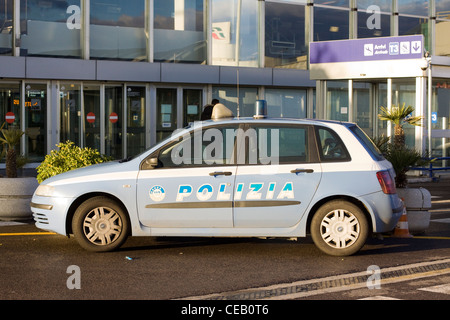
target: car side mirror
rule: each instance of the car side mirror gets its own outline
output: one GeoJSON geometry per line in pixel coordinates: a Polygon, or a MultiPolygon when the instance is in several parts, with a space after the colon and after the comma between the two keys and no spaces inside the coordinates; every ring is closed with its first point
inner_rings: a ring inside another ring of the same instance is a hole
{"type": "Polygon", "coordinates": [[[158,158],[154,157],[156,158],[149,158],[144,161],[142,168],[144,170],[150,170],[156,168],[158,164],[158,158]]]}

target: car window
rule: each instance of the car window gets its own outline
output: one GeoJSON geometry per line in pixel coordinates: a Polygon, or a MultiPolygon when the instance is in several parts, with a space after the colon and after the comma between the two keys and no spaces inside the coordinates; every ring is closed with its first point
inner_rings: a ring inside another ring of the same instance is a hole
{"type": "Polygon", "coordinates": [[[180,168],[211,165],[217,166],[224,165],[230,165],[235,163],[235,146],[237,129],[237,125],[231,126],[222,126],[199,129],[188,131],[177,140],[161,148],[158,153],[158,168],[180,168]]]}
{"type": "Polygon", "coordinates": [[[346,148],[342,141],[336,133],[330,129],[323,127],[317,127],[317,134],[319,150],[321,161],[325,162],[344,161],[350,161],[350,157],[346,148]]]}
{"type": "Polygon", "coordinates": [[[309,126],[266,126],[262,125],[248,128],[245,135],[249,137],[256,136],[257,139],[248,140],[248,164],[278,164],[299,163],[310,162],[311,156],[310,157],[309,126]],[[254,130],[254,134],[248,134],[250,130],[254,130]]]}

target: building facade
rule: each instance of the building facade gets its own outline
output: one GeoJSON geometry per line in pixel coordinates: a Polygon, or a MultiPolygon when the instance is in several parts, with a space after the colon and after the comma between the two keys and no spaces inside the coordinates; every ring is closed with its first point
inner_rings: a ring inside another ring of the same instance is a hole
{"type": "Polygon", "coordinates": [[[25,131],[19,150],[30,162],[28,167],[34,167],[60,142],[70,140],[82,147],[91,147],[119,159],[137,154],[169,135],[174,130],[199,119],[203,106],[215,98],[241,116],[253,116],[255,100],[266,100],[270,117],[313,118],[353,121],[357,123],[371,136],[390,134],[390,127],[377,119],[378,107],[401,103],[409,104],[426,117],[425,126],[419,129],[407,127],[407,143],[437,155],[446,155],[450,136],[448,128],[450,113],[450,42],[450,0],[264,0],[5,0],[0,0],[0,121],[6,127],[17,127],[25,131]],[[309,50],[311,42],[399,36],[423,34],[425,70],[414,75],[387,72],[383,75],[354,77],[336,76],[317,78],[311,77],[309,50]],[[427,121],[431,113],[434,121],[427,121]]]}

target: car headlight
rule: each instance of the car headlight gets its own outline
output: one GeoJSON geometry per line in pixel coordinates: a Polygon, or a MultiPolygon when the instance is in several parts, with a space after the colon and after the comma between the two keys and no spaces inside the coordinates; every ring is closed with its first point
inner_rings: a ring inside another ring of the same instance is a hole
{"type": "Polygon", "coordinates": [[[47,185],[39,185],[35,192],[36,195],[38,196],[49,197],[53,196],[54,188],[53,186],[47,185]]]}

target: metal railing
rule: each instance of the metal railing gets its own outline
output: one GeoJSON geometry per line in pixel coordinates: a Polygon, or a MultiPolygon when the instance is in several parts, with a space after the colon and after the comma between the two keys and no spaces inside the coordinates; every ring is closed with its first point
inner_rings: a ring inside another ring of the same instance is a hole
{"type": "Polygon", "coordinates": [[[428,167],[413,167],[409,170],[427,171],[430,178],[434,178],[434,171],[443,171],[450,170],[450,166],[446,166],[446,160],[450,160],[450,157],[432,157],[428,158],[424,158],[428,163],[428,167]],[[438,167],[434,167],[433,164],[441,160],[443,161],[442,166],[438,167]]]}

